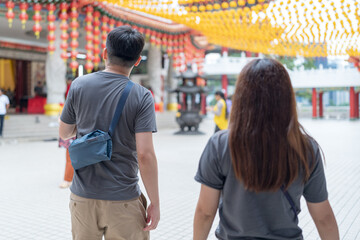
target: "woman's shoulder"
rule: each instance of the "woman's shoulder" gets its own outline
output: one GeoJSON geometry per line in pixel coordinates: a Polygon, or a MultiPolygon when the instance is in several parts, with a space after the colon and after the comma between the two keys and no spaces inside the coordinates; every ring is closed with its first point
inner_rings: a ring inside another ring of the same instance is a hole
{"type": "Polygon", "coordinates": [[[226,130],[222,130],[217,132],[213,135],[211,136],[210,141],[210,142],[214,144],[223,146],[228,144],[229,131],[227,128],[226,130]]]}
{"type": "Polygon", "coordinates": [[[218,161],[222,163],[220,164],[225,164],[228,160],[232,160],[230,158],[229,143],[228,145],[229,139],[229,130],[222,130],[217,132],[210,138],[209,143],[211,144],[213,149],[215,149],[215,151],[218,157],[218,161]]]}
{"type": "Polygon", "coordinates": [[[310,147],[310,152],[308,153],[309,157],[308,156],[310,166],[316,162],[317,159],[318,161],[318,156],[320,152],[320,147],[317,141],[312,137],[308,135],[305,135],[306,139],[307,140],[310,147]]]}

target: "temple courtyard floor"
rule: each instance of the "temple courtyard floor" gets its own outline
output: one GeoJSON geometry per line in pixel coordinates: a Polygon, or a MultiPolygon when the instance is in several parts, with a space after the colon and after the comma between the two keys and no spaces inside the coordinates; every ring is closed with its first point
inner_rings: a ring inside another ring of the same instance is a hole
{"type": "MultiPolygon", "coordinates": [[[[65,163],[65,150],[59,148],[54,136],[45,135],[33,138],[11,135],[11,124],[12,118],[21,129],[22,124],[40,124],[43,119],[37,119],[32,123],[24,115],[23,119],[10,116],[5,124],[5,138],[0,139],[0,240],[20,239],[31,240],[71,239],[71,232],[69,208],[69,189],[62,189],[58,187],[63,178],[65,163]]],[[[192,239],[192,222],[200,186],[193,178],[196,172],[199,158],[204,147],[213,132],[214,125],[211,119],[205,119],[199,128],[203,135],[174,135],[178,130],[172,115],[159,115],[158,116],[158,133],[154,134],[154,139],[159,168],[159,176],[161,207],[161,220],[157,229],[151,233],[151,239],[159,240],[192,239]]],[[[325,154],[326,167],[325,168],[330,201],[336,216],[340,231],[341,239],[355,240],[360,238],[360,121],[338,120],[314,120],[304,117],[301,122],[305,128],[320,144],[325,154]]],[[[319,239],[317,231],[307,210],[304,200],[302,200],[302,210],[299,217],[305,239],[319,239]]],[[[44,124],[53,128],[52,134],[56,133],[56,119],[44,124]]],[[[216,239],[214,235],[215,222],[208,239],[216,239]]]]}

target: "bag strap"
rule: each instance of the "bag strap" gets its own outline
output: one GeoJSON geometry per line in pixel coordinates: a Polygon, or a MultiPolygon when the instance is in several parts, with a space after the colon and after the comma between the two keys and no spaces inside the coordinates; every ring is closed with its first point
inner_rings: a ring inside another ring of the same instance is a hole
{"type": "Polygon", "coordinates": [[[294,220],[296,220],[298,218],[297,213],[296,206],[288,192],[285,190],[284,186],[281,186],[280,188],[283,193],[290,204],[295,216],[294,215],[294,220]]]}
{"type": "Polygon", "coordinates": [[[114,115],[110,126],[109,131],[110,136],[113,136],[114,132],[115,129],[121,116],[122,112],[123,109],[129,94],[132,87],[133,87],[134,84],[130,79],[124,89],[122,94],[117,105],[116,110],[114,115]]]}

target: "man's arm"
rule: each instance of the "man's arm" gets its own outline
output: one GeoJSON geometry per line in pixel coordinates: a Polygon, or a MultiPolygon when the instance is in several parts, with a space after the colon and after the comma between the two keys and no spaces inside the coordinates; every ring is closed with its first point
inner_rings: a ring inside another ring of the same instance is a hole
{"type": "Polygon", "coordinates": [[[214,218],[216,214],[219,202],[220,194],[220,190],[214,189],[202,184],[201,187],[200,194],[197,205],[194,218],[193,229],[194,227],[193,236],[193,240],[206,240],[212,225],[214,218]]]}
{"type": "Polygon", "coordinates": [[[336,220],[333,212],[328,200],[319,203],[315,203],[307,202],[308,209],[311,215],[319,233],[321,239],[324,240],[339,240],[339,232],[336,220]]]}
{"type": "Polygon", "coordinates": [[[160,219],[160,204],[159,200],[158,179],[158,174],[157,161],[153,145],[152,132],[144,132],[140,133],[136,133],[136,145],[138,160],[139,168],[141,176],[143,182],[148,196],[151,202],[147,210],[147,217],[146,221],[149,225],[144,228],[144,231],[148,231],[152,230],[156,228],[160,219]]]}
{"type": "Polygon", "coordinates": [[[59,136],[64,140],[66,140],[76,136],[77,131],[76,126],[76,124],[67,124],[60,120],[59,121],[59,136]]]}

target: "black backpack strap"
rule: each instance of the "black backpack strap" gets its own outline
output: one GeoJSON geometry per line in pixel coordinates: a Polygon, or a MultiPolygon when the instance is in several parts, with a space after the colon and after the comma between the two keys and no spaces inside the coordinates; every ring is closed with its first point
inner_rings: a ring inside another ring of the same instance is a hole
{"type": "Polygon", "coordinates": [[[297,213],[296,206],[288,192],[285,190],[284,186],[281,186],[280,188],[283,193],[290,204],[295,216],[294,215],[294,220],[296,220],[298,218],[297,213]]]}
{"type": "Polygon", "coordinates": [[[132,87],[133,87],[134,83],[133,82],[129,80],[123,92],[117,105],[117,107],[114,115],[110,126],[109,131],[110,136],[113,136],[115,129],[120,118],[125,104],[132,87]]]}

